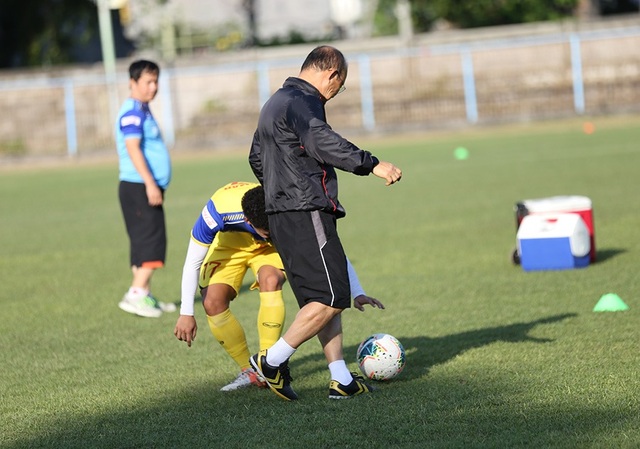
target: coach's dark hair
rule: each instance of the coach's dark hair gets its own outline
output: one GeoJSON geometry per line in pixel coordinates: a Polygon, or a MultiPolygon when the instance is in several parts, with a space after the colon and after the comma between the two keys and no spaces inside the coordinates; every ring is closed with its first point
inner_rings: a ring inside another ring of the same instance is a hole
{"type": "Polygon", "coordinates": [[[262,186],[257,186],[247,191],[243,196],[241,202],[242,209],[246,218],[254,227],[269,231],[268,217],[265,211],[265,205],[264,190],[262,186]]]}
{"type": "Polygon", "coordinates": [[[348,65],[344,56],[343,53],[334,47],[326,45],[322,45],[317,47],[311,51],[303,63],[301,69],[301,71],[311,68],[315,68],[321,71],[333,69],[337,70],[341,74],[346,73],[348,65]]]}
{"type": "Polygon", "coordinates": [[[131,80],[138,81],[144,72],[147,72],[155,75],[159,75],[160,71],[159,66],[154,62],[147,60],[137,60],[130,64],[129,69],[129,75],[131,80]]]}

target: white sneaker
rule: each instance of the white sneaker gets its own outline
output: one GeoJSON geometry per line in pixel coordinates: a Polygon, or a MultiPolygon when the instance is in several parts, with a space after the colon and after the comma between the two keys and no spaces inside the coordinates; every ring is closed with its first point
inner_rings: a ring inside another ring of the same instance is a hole
{"type": "Polygon", "coordinates": [[[150,296],[136,297],[138,298],[133,297],[127,293],[118,305],[123,310],[129,313],[144,317],[159,317],[162,315],[162,311],[157,300],[150,296]]]}
{"type": "Polygon", "coordinates": [[[159,301],[150,293],[148,293],[148,296],[154,299],[157,303],[162,312],[174,312],[178,309],[174,303],[167,303],[159,301]]]}
{"type": "Polygon", "coordinates": [[[222,387],[220,391],[231,391],[252,386],[253,385],[260,387],[266,387],[266,383],[262,381],[260,377],[253,368],[247,368],[242,370],[238,376],[230,383],[226,386],[222,387]]]}
{"type": "Polygon", "coordinates": [[[174,312],[178,309],[177,308],[176,304],[171,302],[167,303],[159,301],[158,300],[158,304],[160,308],[163,312],[170,312],[168,313],[174,312]]]}

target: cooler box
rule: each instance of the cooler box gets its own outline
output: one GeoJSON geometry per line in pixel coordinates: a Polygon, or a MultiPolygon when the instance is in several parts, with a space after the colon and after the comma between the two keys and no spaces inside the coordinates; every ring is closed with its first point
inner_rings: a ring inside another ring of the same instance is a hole
{"type": "Polygon", "coordinates": [[[525,271],[546,270],[559,270],[585,267],[589,265],[590,257],[590,236],[586,225],[580,215],[571,213],[562,213],[558,214],[534,214],[525,216],[520,224],[517,234],[517,241],[520,258],[520,264],[525,271]]]}
{"type": "Polygon", "coordinates": [[[557,196],[545,198],[524,200],[517,203],[515,208],[516,212],[517,228],[519,228],[524,217],[531,214],[562,213],[573,213],[579,215],[588,229],[590,241],[590,262],[595,262],[596,258],[595,233],[592,204],[591,200],[586,196],[557,196]]]}

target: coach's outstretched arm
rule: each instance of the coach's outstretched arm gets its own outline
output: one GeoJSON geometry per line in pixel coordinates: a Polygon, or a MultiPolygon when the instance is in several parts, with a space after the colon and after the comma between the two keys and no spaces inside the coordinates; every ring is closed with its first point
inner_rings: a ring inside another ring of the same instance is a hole
{"type": "Polygon", "coordinates": [[[397,167],[393,164],[389,162],[384,161],[380,161],[377,165],[375,165],[372,171],[373,174],[381,178],[385,179],[387,187],[388,186],[397,182],[401,180],[402,174],[401,169],[397,167]]]}

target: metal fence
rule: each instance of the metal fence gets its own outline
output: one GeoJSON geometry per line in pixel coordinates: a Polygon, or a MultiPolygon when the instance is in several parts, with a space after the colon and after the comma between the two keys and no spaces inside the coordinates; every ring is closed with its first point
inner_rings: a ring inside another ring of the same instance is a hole
{"type": "MultiPolygon", "coordinates": [[[[550,33],[540,35],[471,39],[457,43],[417,41],[412,45],[381,49],[351,48],[345,51],[350,64],[347,91],[327,104],[329,122],[338,132],[378,133],[458,127],[500,122],[529,121],[576,115],[594,115],[640,111],[640,91],[637,87],[640,71],[640,26],[550,33]]],[[[249,144],[261,106],[288,76],[295,76],[309,48],[300,47],[285,55],[256,52],[222,62],[193,59],[162,70],[159,95],[151,106],[163,130],[165,138],[175,151],[249,144]]],[[[126,68],[113,85],[107,85],[103,74],[94,69],[61,76],[42,75],[0,76],[0,106],[5,113],[0,125],[0,156],[77,155],[113,150],[114,107],[127,96],[126,68]]]]}

